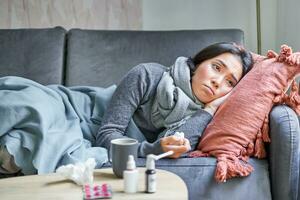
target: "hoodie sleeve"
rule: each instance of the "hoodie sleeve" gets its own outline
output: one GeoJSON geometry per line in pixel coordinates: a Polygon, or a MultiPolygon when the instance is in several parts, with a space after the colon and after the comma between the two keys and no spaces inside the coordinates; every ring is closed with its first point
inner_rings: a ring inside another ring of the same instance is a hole
{"type": "MultiPolygon", "coordinates": [[[[148,72],[143,64],[142,64],[135,67],[127,73],[121,82],[118,86],[115,92],[103,117],[101,125],[98,131],[95,136],[96,140],[96,146],[100,146],[105,147],[109,152],[110,148],[110,144],[111,140],[118,138],[126,138],[125,133],[129,123],[134,113],[142,101],[147,91],[153,87],[151,84],[149,72],[148,72]]],[[[157,142],[151,143],[144,141],[139,144],[138,155],[143,157],[150,153],[158,154],[162,152],[160,144],[160,139],[157,142]]]]}

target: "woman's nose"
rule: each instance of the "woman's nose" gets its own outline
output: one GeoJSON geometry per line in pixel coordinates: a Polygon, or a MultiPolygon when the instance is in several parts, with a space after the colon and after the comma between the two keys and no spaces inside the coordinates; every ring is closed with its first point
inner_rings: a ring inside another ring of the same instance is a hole
{"type": "Polygon", "coordinates": [[[211,81],[212,85],[216,88],[219,88],[221,81],[222,81],[221,78],[216,78],[218,79],[212,79],[211,81]]]}

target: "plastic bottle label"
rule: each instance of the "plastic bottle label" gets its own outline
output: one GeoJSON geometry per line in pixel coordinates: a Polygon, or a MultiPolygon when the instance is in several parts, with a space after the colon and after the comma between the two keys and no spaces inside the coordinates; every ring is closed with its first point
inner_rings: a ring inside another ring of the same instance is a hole
{"type": "Polygon", "coordinates": [[[154,174],[149,174],[147,177],[147,192],[152,193],[156,192],[156,173],[154,174]]]}

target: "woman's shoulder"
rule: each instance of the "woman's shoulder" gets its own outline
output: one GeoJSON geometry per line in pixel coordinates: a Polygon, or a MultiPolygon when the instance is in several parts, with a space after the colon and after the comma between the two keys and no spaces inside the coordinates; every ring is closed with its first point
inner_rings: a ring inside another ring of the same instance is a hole
{"type": "Polygon", "coordinates": [[[137,71],[142,71],[150,73],[158,73],[158,72],[162,73],[166,71],[167,71],[168,67],[165,66],[161,64],[153,62],[148,62],[150,63],[142,63],[136,66],[131,70],[133,70],[139,72],[137,71]]]}
{"type": "Polygon", "coordinates": [[[151,78],[150,79],[154,78],[155,79],[159,78],[160,79],[164,72],[168,70],[168,67],[165,66],[161,64],[157,63],[142,63],[132,68],[129,72],[129,74],[137,76],[141,76],[147,78],[147,79],[151,78]]]}

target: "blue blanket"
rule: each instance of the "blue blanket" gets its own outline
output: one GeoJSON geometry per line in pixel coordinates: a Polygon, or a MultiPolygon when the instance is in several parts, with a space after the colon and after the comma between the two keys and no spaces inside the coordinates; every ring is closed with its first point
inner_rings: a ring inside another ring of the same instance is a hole
{"type": "Polygon", "coordinates": [[[24,174],[40,174],[54,172],[56,168],[62,165],[79,162],[83,162],[91,157],[95,158],[97,163],[97,167],[101,167],[107,160],[107,153],[106,149],[99,147],[93,147],[94,138],[93,134],[97,132],[105,109],[116,87],[112,86],[108,88],[88,87],[72,87],[68,88],[60,85],[56,85],[44,86],[33,81],[18,77],[5,77],[0,79],[0,144],[6,146],[10,154],[14,156],[16,164],[21,168],[24,174]]]}

